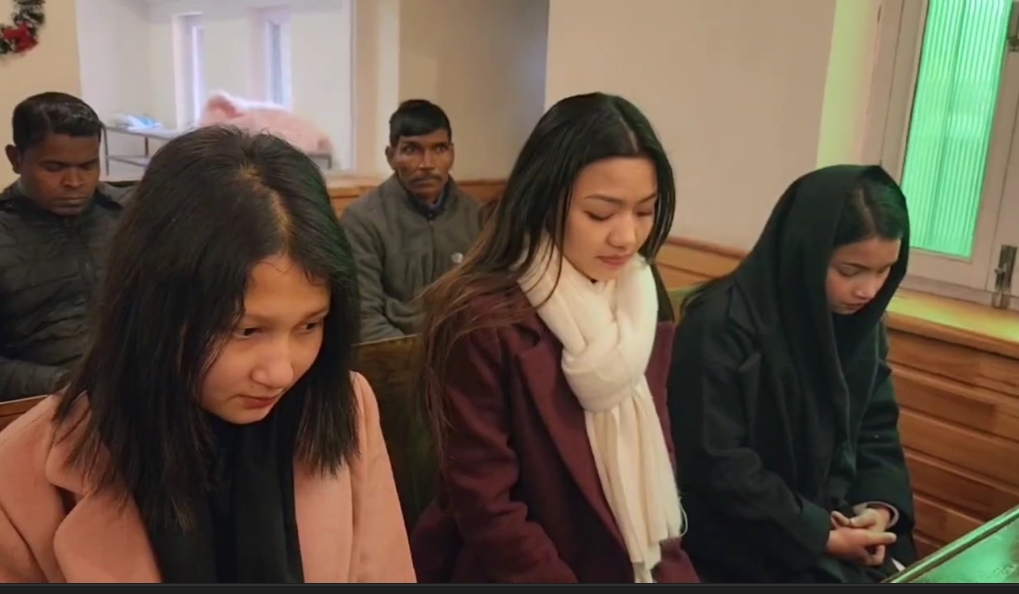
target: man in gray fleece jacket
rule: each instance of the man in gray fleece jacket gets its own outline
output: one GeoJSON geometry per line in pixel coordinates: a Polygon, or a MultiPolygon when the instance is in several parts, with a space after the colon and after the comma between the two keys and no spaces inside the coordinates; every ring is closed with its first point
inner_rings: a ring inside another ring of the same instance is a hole
{"type": "Polygon", "coordinates": [[[441,108],[425,100],[410,100],[402,103],[390,119],[390,141],[385,153],[394,174],[378,187],[358,199],[345,210],[340,219],[357,261],[361,304],[361,342],[367,342],[415,334],[420,318],[414,300],[425,288],[461,261],[480,231],[480,204],[462,191],[449,176],[455,158],[449,119],[441,108]]]}

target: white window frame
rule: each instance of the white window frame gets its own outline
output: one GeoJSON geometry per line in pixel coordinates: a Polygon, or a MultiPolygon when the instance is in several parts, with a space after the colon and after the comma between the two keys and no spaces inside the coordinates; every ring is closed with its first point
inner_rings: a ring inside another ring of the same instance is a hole
{"type": "Polygon", "coordinates": [[[186,126],[195,126],[201,117],[207,98],[206,81],[204,63],[204,31],[201,14],[197,13],[177,15],[174,19],[175,35],[177,43],[176,94],[178,100],[177,119],[186,126]]]}
{"type": "Polygon", "coordinates": [[[287,109],[292,109],[293,102],[292,91],[292,56],[290,12],[286,7],[260,9],[257,13],[256,24],[259,34],[255,36],[260,42],[261,95],[263,100],[277,104],[287,109]]]}
{"type": "MultiPolygon", "coordinates": [[[[879,163],[897,180],[901,178],[928,4],[928,0],[881,0],[876,56],[867,113],[863,156],[863,162],[879,163]]],[[[995,118],[996,128],[992,135],[988,156],[985,185],[977,218],[972,256],[966,259],[914,249],[910,256],[910,273],[902,286],[955,298],[983,302],[987,301],[986,281],[996,262],[997,254],[992,252],[995,243],[996,221],[1001,206],[1013,128],[1019,103],[1019,90],[1008,77],[1004,77],[995,118]]]]}

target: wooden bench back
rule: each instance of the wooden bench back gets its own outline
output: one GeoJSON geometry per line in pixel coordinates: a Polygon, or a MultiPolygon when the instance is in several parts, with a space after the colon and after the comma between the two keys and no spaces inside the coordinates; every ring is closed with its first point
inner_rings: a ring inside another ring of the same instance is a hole
{"type": "Polygon", "coordinates": [[[680,288],[673,288],[668,290],[668,295],[673,309],[674,321],[679,322],[681,315],[681,308],[683,300],[696,289],[698,285],[690,285],[680,288]]]}
{"type": "Polygon", "coordinates": [[[412,529],[418,518],[433,498],[436,466],[430,433],[420,401],[414,359],[419,341],[416,336],[367,343],[359,345],[355,369],[367,379],[376,394],[380,412],[380,421],[401,503],[407,528],[412,529]]]}
{"type": "Polygon", "coordinates": [[[20,416],[29,410],[44,399],[46,396],[38,396],[5,402],[0,402],[0,430],[2,430],[20,416]]]}

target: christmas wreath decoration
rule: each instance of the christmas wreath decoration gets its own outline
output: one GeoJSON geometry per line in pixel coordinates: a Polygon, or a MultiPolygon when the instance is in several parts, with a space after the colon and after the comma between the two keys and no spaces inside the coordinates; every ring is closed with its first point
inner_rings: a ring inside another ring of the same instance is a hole
{"type": "Polygon", "coordinates": [[[14,0],[14,10],[12,14],[12,23],[6,23],[0,24],[0,56],[25,53],[37,45],[40,31],[45,22],[44,5],[46,0],[14,0]]]}

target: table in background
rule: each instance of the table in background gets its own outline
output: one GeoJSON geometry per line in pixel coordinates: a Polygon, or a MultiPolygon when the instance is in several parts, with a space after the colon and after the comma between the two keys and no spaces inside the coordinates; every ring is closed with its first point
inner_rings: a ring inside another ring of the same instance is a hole
{"type": "MultiPolygon", "coordinates": [[[[188,131],[182,130],[158,128],[148,129],[140,129],[116,127],[106,127],[103,131],[103,153],[107,172],[109,172],[111,161],[136,166],[143,169],[147,167],[153,153],[150,141],[154,140],[164,143],[188,131]],[[143,142],[143,153],[132,155],[111,155],[109,149],[109,134],[116,134],[141,138],[143,142]]],[[[324,170],[331,170],[333,165],[333,158],[331,153],[307,153],[315,162],[324,163],[324,170]]]]}

